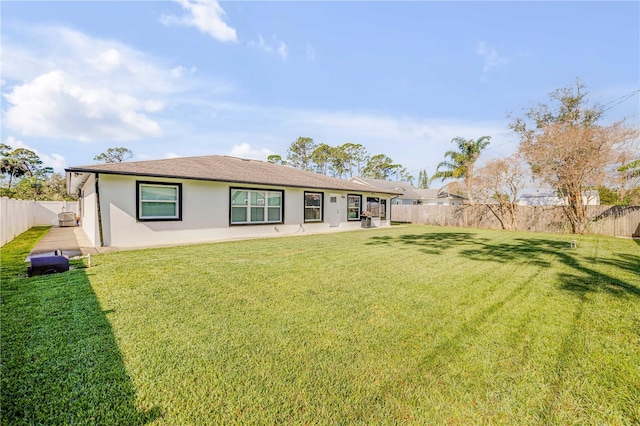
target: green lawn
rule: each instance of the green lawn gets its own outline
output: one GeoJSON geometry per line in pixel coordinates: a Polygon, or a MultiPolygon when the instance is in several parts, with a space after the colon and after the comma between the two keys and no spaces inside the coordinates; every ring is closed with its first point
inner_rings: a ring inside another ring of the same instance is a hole
{"type": "Polygon", "coordinates": [[[24,256],[46,229],[34,228],[2,248],[1,326],[2,384],[0,407],[3,424],[311,424],[640,424],[640,246],[637,241],[592,236],[579,238],[578,249],[568,248],[572,236],[420,226],[411,226],[331,234],[244,241],[114,253],[93,257],[93,268],[78,267],[69,273],[26,279],[24,256]]]}

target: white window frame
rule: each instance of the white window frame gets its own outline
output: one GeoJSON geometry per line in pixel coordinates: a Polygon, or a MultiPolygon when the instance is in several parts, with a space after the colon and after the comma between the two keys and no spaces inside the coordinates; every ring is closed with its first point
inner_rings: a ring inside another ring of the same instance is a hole
{"type": "Polygon", "coordinates": [[[230,225],[247,225],[274,224],[283,223],[284,199],[284,190],[262,189],[230,188],[229,209],[229,221],[230,225]],[[246,221],[233,221],[233,208],[237,209],[244,206],[246,209],[246,221]],[[246,203],[242,205],[232,205],[234,192],[247,192],[246,203]],[[254,208],[264,208],[264,220],[260,221],[251,221],[251,210],[254,208]],[[280,205],[278,206],[269,205],[268,200],[271,193],[277,193],[280,197],[280,205]],[[263,203],[251,204],[251,193],[262,193],[264,197],[263,203]],[[279,218],[276,220],[269,220],[269,209],[273,209],[278,207],[279,211],[279,218]]]}
{"type": "Polygon", "coordinates": [[[182,199],[182,183],[148,182],[137,181],[137,219],[141,221],[160,221],[181,220],[181,215],[182,211],[181,207],[182,199]],[[163,188],[172,187],[176,189],[176,200],[144,200],[142,197],[142,187],[154,187],[163,188]],[[142,210],[143,203],[175,203],[175,214],[170,216],[143,216],[143,208],[142,210]]]}

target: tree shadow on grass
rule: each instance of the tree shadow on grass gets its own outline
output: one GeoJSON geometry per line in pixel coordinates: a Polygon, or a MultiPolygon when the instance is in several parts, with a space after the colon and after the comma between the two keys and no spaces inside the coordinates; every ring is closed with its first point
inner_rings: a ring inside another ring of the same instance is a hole
{"type": "Polygon", "coordinates": [[[421,251],[427,254],[439,254],[447,250],[457,249],[459,255],[470,260],[487,262],[531,264],[542,267],[550,267],[555,261],[570,267],[570,272],[565,272],[558,275],[561,284],[560,288],[582,296],[587,292],[602,291],[618,297],[634,296],[640,298],[640,288],[632,283],[606,274],[594,268],[593,263],[640,274],[640,257],[629,254],[618,254],[615,258],[601,259],[590,259],[582,258],[575,249],[571,249],[568,242],[539,237],[509,239],[505,241],[497,241],[487,238],[482,238],[471,232],[440,232],[434,233],[403,235],[398,237],[372,240],[372,244],[405,244],[419,247],[421,251]]]}
{"type": "Polygon", "coordinates": [[[633,276],[640,276],[640,256],[628,253],[619,253],[606,258],[593,258],[580,253],[579,249],[570,248],[568,242],[543,238],[532,237],[509,240],[505,243],[479,243],[472,249],[462,249],[460,254],[471,259],[504,263],[509,262],[531,263],[542,266],[560,263],[567,267],[557,272],[558,288],[575,296],[576,303],[572,308],[573,314],[567,324],[567,331],[563,333],[554,357],[554,363],[548,366],[551,373],[545,375],[548,388],[539,407],[535,411],[535,416],[543,423],[556,423],[558,408],[563,403],[561,395],[565,392],[571,392],[571,387],[565,386],[568,379],[575,376],[575,359],[581,357],[586,350],[584,346],[583,315],[590,305],[588,294],[593,293],[605,294],[618,298],[640,297],[640,289],[636,284],[640,281],[620,277],[633,276]],[[612,270],[622,272],[613,274],[612,270]]]}
{"type": "MultiPolygon", "coordinates": [[[[540,419],[541,423],[556,423],[558,407],[562,402],[561,394],[572,389],[566,386],[567,380],[575,375],[575,360],[584,354],[583,314],[589,305],[589,293],[599,292],[618,298],[640,297],[639,280],[624,277],[640,277],[640,256],[629,253],[618,253],[606,258],[591,258],[583,254],[577,249],[571,248],[568,242],[544,237],[492,239],[478,238],[473,233],[449,233],[428,233],[397,238],[387,244],[407,244],[416,246],[420,250],[428,246],[433,253],[443,253],[447,250],[454,250],[458,255],[471,261],[490,262],[497,264],[511,264],[534,265],[543,268],[560,264],[565,266],[557,271],[558,288],[575,296],[576,303],[572,308],[572,314],[555,353],[554,361],[541,370],[548,387],[539,405],[532,407],[534,417],[540,419]],[[609,272],[617,270],[621,273],[609,272]]],[[[398,381],[411,384],[418,377],[430,377],[442,386],[451,386],[450,382],[439,377],[447,377],[447,365],[466,349],[468,342],[474,339],[488,320],[517,297],[526,296],[527,292],[536,290],[530,283],[534,277],[530,276],[518,283],[511,283],[515,287],[503,299],[485,307],[460,326],[457,331],[426,352],[407,373],[405,377],[386,384],[376,397],[390,392],[398,381]]]]}
{"type": "Polygon", "coordinates": [[[396,238],[387,236],[372,237],[368,245],[388,245],[398,243],[411,245],[420,247],[420,251],[427,254],[439,254],[448,249],[468,243],[474,243],[486,241],[486,239],[477,237],[474,233],[468,232],[443,232],[439,233],[413,234],[402,235],[396,238]]]}
{"type": "MultiPolygon", "coordinates": [[[[560,343],[555,351],[555,357],[549,365],[543,365],[540,372],[548,386],[540,404],[532,407],[534,417],[540,419],[542,423],[556,423],[558,407],[562,402],[562,393],[572,390],[566,384],[569,379],[575,376],[575,360],[585,352],[583,315],[590,305],[588,294],[598,292],[618,298],[640,297],[640,280],[629,278],[640,276],[640,256],[629,253],[617,253],[605,258],[593,258],[570,246],[568,240],[547,238],[543,235],[529,238],[512,238],[496,239],[480,238],[471,233],[447,232],[405,236],[386,241],[386,244],[407,244],[421,251],[427,246],[429,254],[448,253],[454,252],[459,256],[471,261],[488,262],[498,264],[534,265],[533,274],[520,282],[510,283],[514,288],[504,298],[486,306],[480,305],[481,309],[447,338],[439,339],[439,343],[426,352],[403,377],[387,382],[374,397],[379,400],[392,391],[398,382],[413,386],[415,380],[437,380],[437,386],[451,386],[451,376],[447,376],[449,363],[454,361],[475,338],[482,329],[482,325],[492,320],[497,312],[517,298],[525,297],[528,292],[537,290],[531,283],[536,270],[562,265],[556,273],[559,291],[571,292],[577,302],[572,307],[566,331],[560,334],[560,343]]],[[[521,320],[521,324],[527,324],[526,315],[521,320]]]]}
{"type": "Polygon", "coordinates": [[[553,240],[537,240],[539,239],[528,240],[519,238],[509,241],[511,242],[494,243],[489,240],[475,243],[473,248],[461,250],[460,254],[465,257],[474,260],[495,262],[502,263],[514,262],[526,264],[532,264],[543,267],[550,267],[552,259],[555,259],[555,254],[568,247],[567,243],[553,240]]]}
{"type": "MultiPolygon", "coordinates": [[[[26,263],[19,264],[25,253],[12,259],[3,255],[1,328],[2,350],[2,387],[0,394],[3,424],[85,424],[138,425],[149,423],[161,415],[159,406],[145,412],[137,410],[135,389],[124,365],[123,360],[105,313],[101,308],[84,270],[80,268],[65,273],[29,278],[25,277],[26,263]],[[19,277],[14,273],[19,270],[23,271],[19,277]]],[[[3,251],[12,249],[5,246],[3,251]]]]}
{"type": "MultiPolygon", "coordinates": [[[[600,263],[613,266],[636,274],[640,277],[640,259],[640,255],[624,254],[618,254],[618,258],[612,261],[607,259],[600,259],[600,263]]],[[[639,277],[638,282],[640,282],[640,278],[639,277]]]]}
{"type": "MultiPolygon", "coordinates": [[[[560,274],[561,288],[580,294],[585,294],[590,292],[601,291],[615,296],[622,297],[629,295],[640,297],[640,288],[632,284],[622,280],[599,272],[591,268],[581,266],[576,268],[575,273],[560,274]]],[[[636,274],[640,278],[640,256],[628,255],[618,255],[617,259],[611,259],[599,260],[599,263],[611,266],[619,269],[626,270],[636,274]]]]}
{"type": "MultiPolygon", "coordinates": [[[[513,243],[498,247],[491,247],[479,253],[462,253],[472,258],[481,258],[488,253],[497,260],[506,261],[517,261],[530,262],[543,266],[550,260],[558,261],[571,268],[571,272],[558,274],[561,289],[570,291],[581,297],[588,292],[604,292],[619,297],[631,296],[640,297],[640,288],[630,283],[597,270],[586,259],[582,261],[569,249],[567,243],[560,241],[544,239],[516,239],[513,243]]],[[[630,255],[618,255],[614,258],[593,260],[594,263],[620,269],[632,270],[634,262],[637,271],[639,257],[630,255]]]]}

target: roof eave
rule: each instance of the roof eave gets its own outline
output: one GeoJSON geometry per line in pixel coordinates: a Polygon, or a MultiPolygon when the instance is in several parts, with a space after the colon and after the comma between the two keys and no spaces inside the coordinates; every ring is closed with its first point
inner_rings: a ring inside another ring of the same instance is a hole
{"type": "Polygon", "coordinates": [[[83,168],[72,167],[65,169],[65,173],[95,173],[115,175],[153,177],[171,179],[179,179],[203,181],[246,184],[257,185],[271,185],[287,187],[300,188],[326,189],[330,190],[343,191],[366,192],[387,194],[394,195],[401,195],[402,193],[396,191],[392,191],[381,188],[370,186],[363,188],[343,188],[335,186],[320,185],[308,184],[304,185],[298,184],[289,184],[270,182],[235,179],[206,178],[202,177],[185,176],[172,174],[164,174],[139,172],[117,171],[93,168],[83,168]]]}

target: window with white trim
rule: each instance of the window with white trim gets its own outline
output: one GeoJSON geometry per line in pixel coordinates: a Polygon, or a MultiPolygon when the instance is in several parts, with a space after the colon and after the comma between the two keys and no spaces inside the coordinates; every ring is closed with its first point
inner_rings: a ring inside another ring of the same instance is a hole
{"type": "Polygon", "coordinates": [[[143,182],[137,181],[137,216],[138,220],[181,220],[181,193],[182,187],[180,183],[169,183],[143,182]]]}
{"type": "Polygon", "coordinates": [[[282,215],[283,191],[262,190],[235,189],[231,188],[231,209],[230,224],[250,224],[273,223],[283,223],[282,215]]]}
{"type": "Polygon", "coordinates": [[[323,197],[323,193],[305,192],[304,197],[304,222],[321,222],[323,218],[322,215],[323,197]]]}
{"type": "Polygon", "coordinates": [[[361,204],[362,197],[359,195],[347,195],[348,205],[347,209],[348,215],[348,219],[353,221],[360,220],[361,204]]]}

